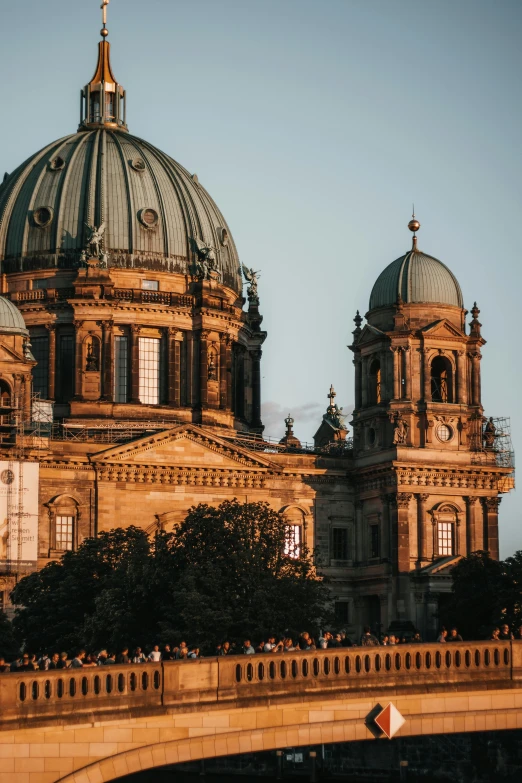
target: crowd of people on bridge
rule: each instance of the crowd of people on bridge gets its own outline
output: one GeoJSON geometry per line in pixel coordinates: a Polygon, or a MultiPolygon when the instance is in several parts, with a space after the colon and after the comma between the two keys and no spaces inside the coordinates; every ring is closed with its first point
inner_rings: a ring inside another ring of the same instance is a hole
{"type": "MultiPolygon", "coordinates": [[[[147,653],[139,646],[131,651],[125,646],[117,653],[104,649],[95,653],[80,649],[72,657],[66,652],[44,653],[40,656],[25,652],[10,664],[0,655],[0,673],[61,670],[66,669],[93,668],[97,666],[156,663],[163,661],[185,660],[190,661],[203,657],[199,646],[189,646],[184,640],[178,645],[154,645],[147,653]]],[[[398,636],[392,633],[384,634],[379,637],[371,632],[370,626],[365,626],[361,636],[356,643],[343,632],[334,633],[324,630],[316,640],[307,632],[302,632],[296,640],[290,637],[271,635],[254,646],[249,638],[238,644],[227,640],[217,644],[214,651],[210,650],[208,657],[217,656],[267,654],[355,647],[391,646],[423,643],[420,633],[416,632],[408,636],[398,636]]],[[[522,640],[522,626],[512,630],[506,623],[493,629],[490,639],[499,641],[522,640]]],[[[449,629],[443,627],[435,643],[453,643],[464,641],[455,626],[449,629]]]]}

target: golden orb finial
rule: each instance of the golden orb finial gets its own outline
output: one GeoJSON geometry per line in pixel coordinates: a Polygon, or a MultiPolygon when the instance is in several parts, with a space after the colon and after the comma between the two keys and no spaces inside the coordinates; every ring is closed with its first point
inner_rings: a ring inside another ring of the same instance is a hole
{"type": "Polygon", "coordinates": [[[418,231],[419,230],[421,225],[419,221],[416,219],[415,214],[414,206],[413,204],[412,217],[412,218],[408,224],[408,227],[410,231],[414,233],[418,231]]]}
{"type": "Polygon", "coordinates": [[[104,38],[108,36],[109,32],[107,29],[107,28],[104,27],[100,32],[100,35],[104,38]]]}

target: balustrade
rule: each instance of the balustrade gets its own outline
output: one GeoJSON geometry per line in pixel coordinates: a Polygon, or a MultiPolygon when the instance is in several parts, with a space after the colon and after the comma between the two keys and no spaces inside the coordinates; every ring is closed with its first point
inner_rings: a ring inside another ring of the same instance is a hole
{"type": "Polygon", "coordinates": [[[516,681],[522,688],[522,643],[490,641],[443,645],[431,644],[368,648],[344,648],[322,651],[298,651],[282,654],[261,654],[253,656],[235,656],[185,661],[40,672],[9,673],[0,677],[0,723],[64,715],[107,712],[121,709],[174,707],[182,705],[250,700],[254,698],[328,692],[359,692],[364,690],[417,689],[422,693],[431,688],[473,688],[473,682],[483,688],[485,683],[506,683],[516,681]]]}

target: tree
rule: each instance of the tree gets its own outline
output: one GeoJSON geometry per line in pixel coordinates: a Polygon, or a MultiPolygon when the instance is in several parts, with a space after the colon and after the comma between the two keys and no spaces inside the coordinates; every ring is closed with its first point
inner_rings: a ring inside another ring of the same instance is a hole
{"type": "Polygon", "coordinates": [[[493,560],[487,552],[478,551],[460,560],[451,572],[453,580],[452,599],[448,605],[446,615],[441,618],[444,624],[457,626],[465,639],[487,638],[493,627],[503,622],[513,625],[520,624],[522,601],[522,551],[504,561],[493,560]]]}
{"type": "Polygon", "coordinates": [[[0,656],[3,656],[8,662],[15,658],[19,651],[19,647],[14,636],[12,625],[4,611],[0,611],[0,656]]]}
{"type": "Polygon", "coordinates": [[[163,545],[170,554],[174,569],[182,576],[178,585],[178,602],[174,612],[165,611],[163,618],[164,627],[208,645],[227,638],[247,638],[255,634],[260,637],[290,629],[294,632],[315,627],[327,617],[328,592],[322,580],[318,577],[308,552],[303,548],[298,558],[287,555],[287,528],[284,518],[263,502],[241,504],[236,500],[223,502],[218,508],[202,504],[189,510],[188,516],[175,532],[164,538],[163,545]]]}
{"type": "MultiPolygon", "coordinates": [[[[33,651],[51,651],[64,650],[70,652],[81,646],[114,643],[121,644],[121,621],[116,623],[115,612],[109,613],[105,620],[100,621],[100,615],[108,606],[107,590],[113,597],[113,609],[124,607],[140,594],[142,582],[140,568],[146,568],[150,549],[150,543],[145,532],[134,527],[101,533],[98,537],[86,539],[75,552],[66,552],[59,562],[51,563],[38,572],[32,573],[20,581],[11,594],[12,602],[18,606],[13,624],[17,636],[26,649],[33,651]],[[114,598],[118,590],[119,603],[114,598]]],[[[137,599],[135,608],[123,617],[127,632],[135,630],[130,621],[131,614],[135,620],[142,617],[142,606],[137,599]]]]}
{"type": "Polygon", "coordinates": [[[64,650],[72,653],[79,647],[120,649],[125,645],[129,646],[186,640],[212,651],[217,641],[227,638],[261,637],[273,632],[311,630],[327,617],[328,591],[317,574],[305,548],[296,559],[284,553],[287,546],[285,519],[264,503],[241,504],[235,499],[214,507],[202,504],[191,509],[185,521],[174,532],[158,534],[153,541],[139,528],[115,529],[83,542],[76,552],[67,552],[61,559],[22,579],[12,593],[12,600],[18,607],[13,625],[19,640],[26,649],[36,652],[64,650]]]}

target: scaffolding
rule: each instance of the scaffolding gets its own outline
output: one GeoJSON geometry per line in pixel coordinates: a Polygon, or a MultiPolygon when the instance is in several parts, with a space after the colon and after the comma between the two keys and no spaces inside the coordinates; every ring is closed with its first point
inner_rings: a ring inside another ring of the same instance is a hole
{"type": "Polygon", "coordinates": [[[492,417],[488,419],[484,417],[477,420],[471,435],[470,442],[472,453],[472,464],[493,464],[498,467],[511,469],[509,473],[499,476],[498,483],[498,490],[503,493],[507,492],[515,487],[514,469],[515,465],[515,456],[511,436],[511,426],[509,417],[492,417]]]}
{"type": "Polygon", "coordinates": [[[2,482],[6,487],[7,534],[6,543],[6,566],[2,570],[12,575],[18,575],[23,561],[23,539],[24,523],[29,514],[24,511],[24,496],[25,492],[24,469],[28,451],[48,448],[52,430],[53,412],[53,403],[41,400],[40,395],[32,395],[30,413],[25,412],[23,397],[15,398],[11,407],[2,411],[0,428],[2,444],[9,448],[8,467],[1,476],[2,482]]]}

